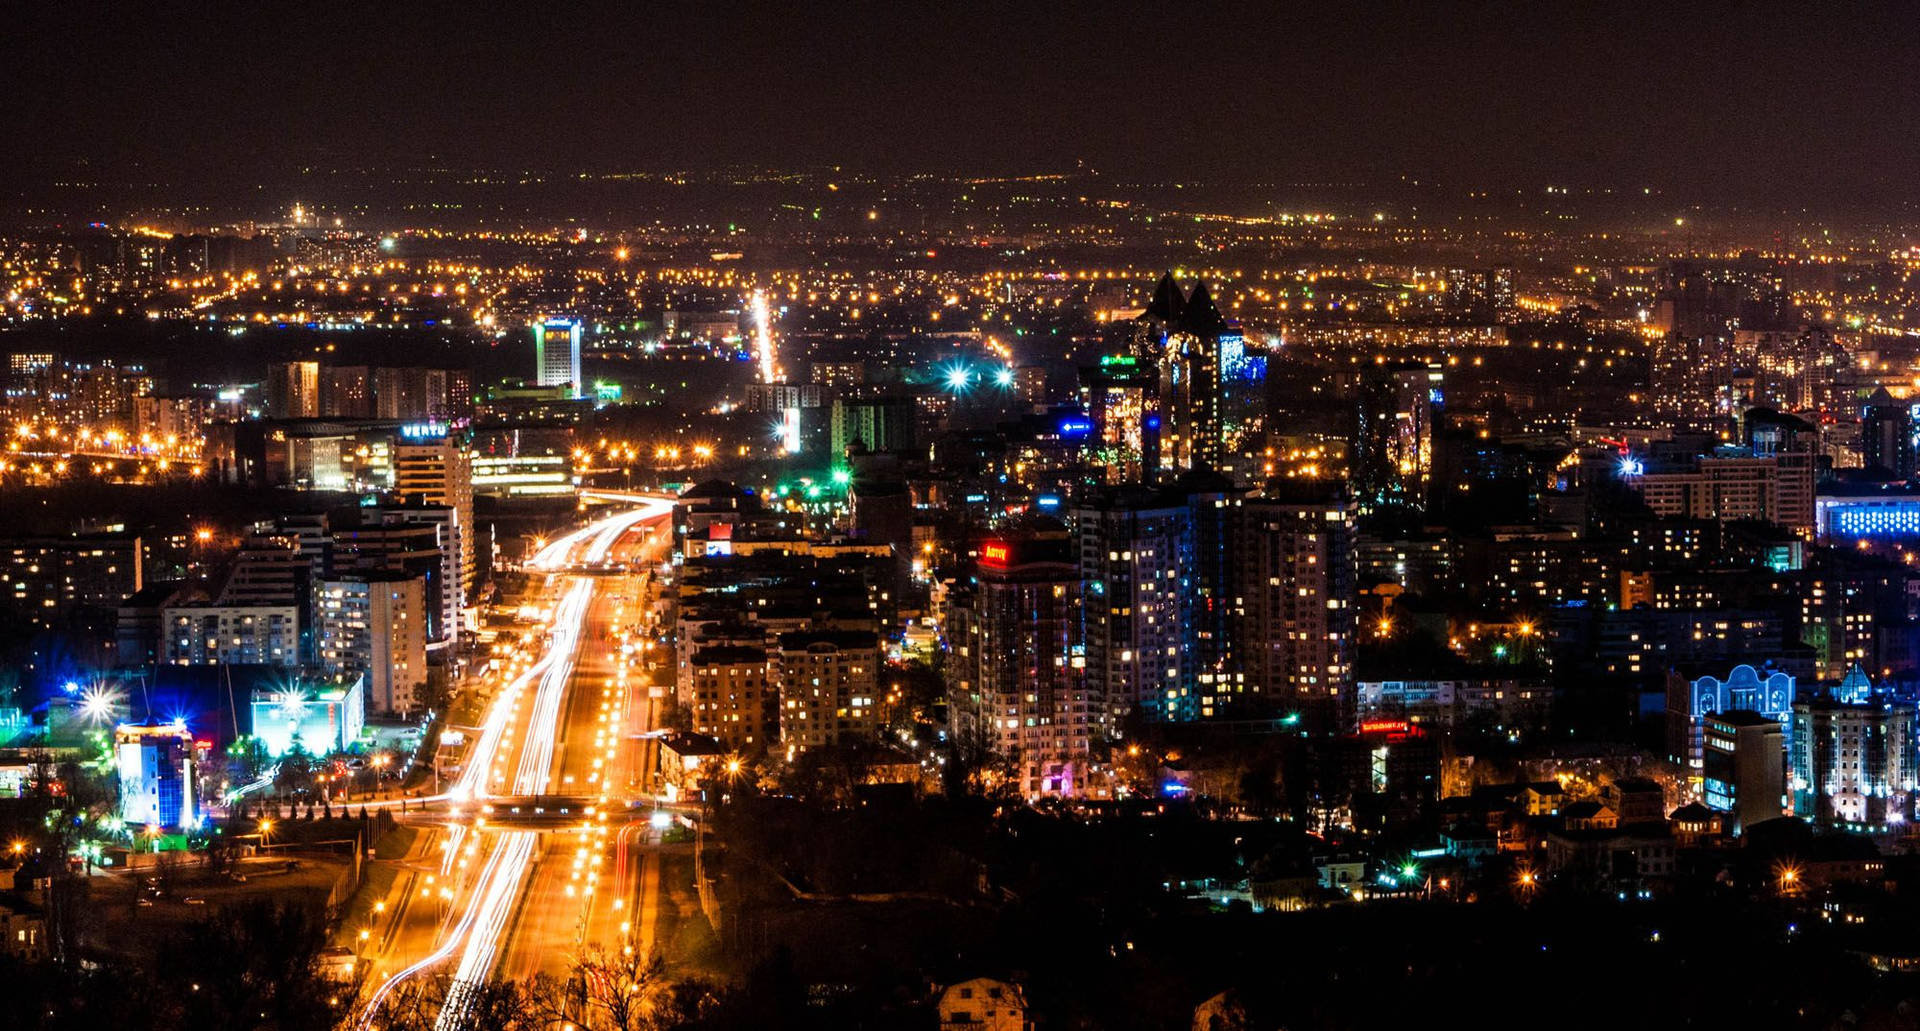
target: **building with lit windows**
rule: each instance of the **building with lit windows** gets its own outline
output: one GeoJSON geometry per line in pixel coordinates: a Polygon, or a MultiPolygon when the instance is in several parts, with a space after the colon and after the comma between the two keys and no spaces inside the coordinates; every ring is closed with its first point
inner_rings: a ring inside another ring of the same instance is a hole
{"type": "Polygon", "coordinates": [[[1868,469],[1879,470],[1897,480],[1911,480],[1920,470],[1920,440],[1916,439],[1914,405],[1894,399],[1884,386],[1876,389],[1861,409],[1861,441],[1863,461],[1868,469]]]}
{"type": "Polygon", "coordinates": [[[868,631],[820,630],[780,634],[777,650],[780,730],[782,739],[792,751],[868,742],[876,737],[881,725],[879,669],[881,658],[878,635],[868,631]]]}
{"type": "Polygon", "coordinates": [[[1164,489],[1116,488],[1088,498],[1071,512],[1082,590],[1082,615],[1088,688],[1104,702],[1115,725],[1133,711],[1157,721],[1271,719],[1309,709],[1326,716],[1328,728],[1348,726],[1353,710],[1350,690],[1354,576],[1352,507],[1330,483],[1275,484],[1256,495],[1237,490],[1222,476],[1192,472],[1164,489]]]}
{"type": "Polygon", "coordinates": [[[475,494],[508,498],[570,494],[576,487],[570,454],[475,455],[472,461],[472,488],[475,494]]]}
{"type": "Polygon", "coordinates": [[[116,728],[114,738],[115,764],[120,794],[120,818],[133,828],[154,827],[171,833],[199,824],[195,794],[196,774],[195,739],[184,723],[124,724],[116,728]]]}
{"type": "Polygon", "coordinates": [[[401,572],[421,578],[426,586],[428,650],[445,647],[453,642],[459,625],[458,550],[447,545],[456,516],[449,506],[411,504],[402,506],[361,507],[351,511],[355,521],[344,521],[330,527],[332,546],[332,569],[335,576],[373,572],[401,572]]]}
{"type": "Polygon", "coordinates": [[[1087,685],[1109,708],[1108,718],[1117,724],[1136,709],[1155,720],[1181,720],[1197,714],[1198,694],[1193,667],[1198,657],[1189,638],[1193,572],[1193,514],[1186,497],[1178,492],[1121,488],[1090,498],[1071,513],[1078,556],[1087,685]]]}
{"type": "Polygon", "coordinates": [[[269,418],[280,419],[313,418],[321,414],[321,391],[320,364],[314,360],[270,364],[266,386],[266,413],[269,418]]]}
{"type": "Polygon", "coordinates": [[[1349,446],[1350,478],[1357,503],[1366,508],[1403,507],[1422,509],[1428,504],[1434,464],[1435,439],[1444,402],[1444,371],[1438,366],[1415,362],[1363,369],[1357,389],[1353,429],[1349,446]]]}
{"type": "Polygon", "coordinates": [[[1794,704],[1789,745],[1791,760],[1790,790],[1794,815],[1820,825],[1867,832],[1896,831],[1912,821],[1916,782],[1915,707],[1874,686],[1864,671],[1856,665],[1837,686],[1817,693],[1794,704]]]}
{"type": "Polygon", "coordinates": [[[1091,424],[1087,446],[1108,483],[1154,483],[1158,474],[1160,424],[1157,369],[1134,354],[1115,354],[1102,357],[1097,366],[1081,368],[1079,398],[1091,424]]]}
{"type": "Polygon", "coordinates": [[[1267,715],[1301,712],[1330,727],[1344,728],[1352,723],[1356,707],[1352,661],[1355,626],[1355,505],[1330,483],[1275,481],[1261,494],[1240,499],[1227,551],[1237,562],[1228,592],[1235,606],[1230,683],[1221,686],[1222,710],[1267,715]]]}
{"type": "Polygon", "coordinates": [[[571,398],[578,399],[583,396],[584,382],[582,374],[582,348],[584,331],[581,323],[573,320],[549,319],[533,325],[535,385],[543,387],[563,386],[569,388],[571,398]]]}
{"type": "Polygon", "coordinates": [[[950,705],[962,749],[996,755],[1010,762],[1015,782],[1024,795],[1077,796],[1091,789],[1092,744],[1104,736],[1109,714],[1098,685],[1089,681],[1082,631],[1080,574],[1069,539],[1053,524],[981,542],[974,574],[955,586],[949,598],[948,633],[952,653],[948,665],[950,705]]]}
{"type": "Polygon", "coordinates": [[[1832,542],[1920,540],[1920,491],[1906,485],[1875,485],[1850,489],[1823,488],[1815,503],[1818,535],[1824,541],[1832,542]]]}
{"type": "Polygon", "coordinates": [[[1140,447],[1140,477],[1147,482],[1193,470],[1228,470],[1230,432],[1258,432],[1245,410],[1229,414],[1229,382],[1243,387],[1241,399],[1259,391],[1247,383],[1263,376],[1265,365],[1248,360],[1244,335],[1220,313],[1206,282],[1197,282],[1189,293],[1167,272],[1154,287],[1154,296],[1133,323],[1133,344],[1130,355],[1115,355],[1086,377],[1096,431],[1123,451],[1140,447]],[[1156,372],[1149,398],[1141,366],[1156,372]]]}
{"type": "MultiPolygon", "coordinates": [[[[766,753],[779,737],[781,715],[779,674],[765,644],[733,642],[696,648],[688,666],[691,678],[687,697],[682,700],[691,712],[695,731],[721,741],[729,750],[745,754],[766,753]]],[[[814,686],[807,682],[801,690],[809,690],[814,686]]]]}
{"type": "Polygon", "coordinates": [[[75,607],[109,608],[143,588],[143,540],[134,534],[108,533],[0,538],[0,612],[42,627],[71,613],[75,607]]]}
{"type": "Polygon", "coordinates": [[[293,605],[237,605],[183,604],[162,608],[162,662],[174,664],[270,665],[293,667],[300,661],[298,608],[293,605]]]}
{"type": "Polygon", "coordinates": [[[379,713],[411,713],[420,707],[420,693],[427,681],[426,643],[428,618],[425,585],[422,579],[403,572],[373,572],[319,581],[314,588],[315,648],[320,667],[329,674],[364,674],[368,710],[379,713]]]}
{"type": "Polygon", "coordinates": [[[445,528],[442,547],[450,547],[457,575],[448,579],[456,597],[448,599],[453,612],[465,608],[474,591],[478,575],[473,505],[473,467],[464,434],[435,423],[404,426],[392,453],[394,491],[410,504],[424,506],[445,506],[453,516],[445,528]]]}
{"type": "Polygon", "coordinates": [[[1756,824],[1785,815],[1788,811],[1785,770],[1787,753],[1786,728],[1777,718],[1747,710],[1735,710],[1707,715],[1702,722],[1703,733],[1702,800],[1709,809],[1732,815],[1733,832],[1739,833],[1756,824]]]}
{"type": "Polygon", "coordinates": [[[1795,678],[1784,671],[1742,663],[1732,666],[1724,678],[1710,674],[1692,677],[1670,672],[1667,685],[1667,735],[1669,759],[1687,769],[1690,783],[1698,788],[1704,767],[1703,733],[1707,716],[1735,711],[1756,712],[1785,727],[1791,721],[1795,696],[1795,678]]]}

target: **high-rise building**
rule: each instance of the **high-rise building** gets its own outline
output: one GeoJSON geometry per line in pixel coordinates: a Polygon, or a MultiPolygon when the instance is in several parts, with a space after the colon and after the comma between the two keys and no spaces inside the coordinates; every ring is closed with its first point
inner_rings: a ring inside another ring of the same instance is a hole
{"type": "Polygon", "coordinates": [[[300,656],[298,608],[294,605],[235,605],[179,604],[162,608],[162,661],[170,664],[273,665],[292,667],[298,665],[300,656]]]}
{"type": "Polygon", "coordinates": [[[1252,496],[1231,488],[1223,478],[1192,474],[1159,491],[1125,487],[1088,498],[1072,511],[1080,573],[1088,682],[1116,723],[1132,711],[1152,720],[1259,720],[1324,709],[1328,724],[1353,705],[1350,692],[1354,578],[1352,507],[1331,484],[1274,485],[1252,496]]]}
{"type": "Polygon", "coordinates": [[[277,533],[270,524],[263,524],[242,541],[227,579],[213,602],[221,606],[293,606],[301,633],[299,660],[306,661],[312,658],[313,611],[311,590],[316,569],[313,555],[301,551],[301,543],[296,537],[277,533]]]}
{"type": "Polygon", "coordinates": [[[1216,473],[1196,471],[1160,489],[1116,488],[1088,499],[1071,513],[1084,592],[1083,615],[1089,682],[1116,722],[1135,710],[1152,720],[1183,721],[1227,716],[1235,671],[1233,661],[1233,531],[1238,495],[1230,481],[1216,473]]]}
{"type": "Polygon", "coordinates": [[[1157,369],[1134,354],[1105,355],[1096,366],[1081,369],[1080,399],[1091,423],[1088,445],[1109,483],[1153,483],[1158,476],[1160,418],[1157,369]]]}
{"type": "Polygon", "coordinates": [[[1053,531],[992,539],[981,544],[976,574],[951,597],[949,692],[962,749],[996,754],[1010,765],[1011,780],[1024,795],[1074,796],[1088,791],[1094,743],[1105,738],[1106,705],[1087,680],[1081,634],[1079,570],[1064,534],[1053,531]]]}
{"type": "Polygon", "coordinates": [[[830,457],[836,461],[842,460],[852,442],[859,441],[869,452],[902,452],[912,449],[914,442],[914,412],[910,400],[903,398],[879,398],[865,399],[835,398],[831,406],[830,457]]]}
{"type": "Polygon", "coordinates": [[[411,713],[419,707],[420,692],[426,682],[426,650],[428,615],[424,580],[404,572],[372,572],[317,582],[315,589],[315,647],[319,665],[326,673],[363,673],[367,711],[382,713],[411,713]]]}
{"type": "Polygon", "coordinates": [[[1428,503],[1434,463],[1434,444],[1444,400],[1442,369],[1438,365],[1413,364],[1370,368],[1361,374],[1355,409],[1356,420],[1350,443],[1350,476],[1357,501],[1367,508],[1400,507],[1423,509],[1428,503]]]}
{"type": "Polygon", "coordinates": [[[1353,504],[1331,484],[1274,482],[1261,494],[1240,499],[1230,550],[1237,564],[1231,593],[1235,601],[1233,678],[1221,684],[1216,705],[1221,711],[1287,716],[1300,712],[1319,724],[1349,725],[1357,703],[1352,666],[1356,615],[1355,513],[1353,504]]]}
{"type": "Polygon", "coordinates": [[[1920,469],[1920,452],[1917,448],[1913,406],[1893,398],[1885,387],[1879,387],[1863,406],[1861,418],[1861,437],[1862,453],[1866,467],[1883,470],[1893,478],[1903,480],[1912,479],[1920,469]]]}
{"type": "Polygon", "coordinates": [[[1836,687],[1795,702],[1789,746],[1792,762],[1790,787],[1795,815],[1822,825],[1862,831],[1885,831],[1901,827],[1912,820],[1916,784],[1915,711],[1913,704],[1874,687],[1863,670],[1855,665],[1836,687]]]}
{"type": "Polygon", "coordinates": [[[1516,312],[1518,299],[1514,268],[1510,265],[1498,265],[1488,270],[1486,277],[1486,292],[1488,304],[1495,319],[1509,318],[1516,312]]]}
{"type": "Polygon", "coordinates": [[[1071,513],[1078,554],[1087,683],[1103,702],[1115,724],[1137,709],[1152,719],[1178,720],[1197,706],[1193,652],[1187,631],[1193,553],[1192,512],[1184,496],[1141,488],[1121,488],[1089,499],[1071,513]]]}
{"type": "Polygon", "coordinates": [[[1135,346],[1157,361],[1159,370],[1160,439],[1160,472],[1164,477],[1195,469],[1219,470],[1224,462],[1226,428],[1223,410],[1225,347],[1244,347],[1244,338],[1219,312],[1204,281],[1183,297],[1170,273],[1161,280],[1153,300],[1137,322],[1135,346]]]}
{"type": "Polygon", "coordinates": [[[136,834],[148,826],[168,833],[194,827],[199,823],[195,793],[196,777],[195,742],[192,732],[182,723],[123,724],[114,730],[115,764],[120,793],[120,817],[136,834]]]}
{"type": "Polygon", "coordinates": [[[1686,334],[1674,332],[1655,339],[1650,356],[1650,386],[1654,413],[1681,426],[1710,427],[1725,414],[1722,404],[1729,399],[1733,372],[1730,341],[1719,334],[1686,334]]]}
{"type": "Polygon", "coordinates": [[[583,396],[582,360],[583,326],[576,320],[550,319],[533,325],[535,386],[569,386],[575,399],[583,396]]]}
{"type": "Polygon", "coordinates": [[[344,418],[369,418],[374,416],[372,370],[367,366],[329,366],[321,369],[319,375],[320,414],[325,417],[344,418]]]}
{"type": "Polygon", "coordinates": [[[448,423],[472,417],[473,409],[470,371],[415,367],[381,367],[372,369],[372,413],[376,418],[386,419],[448,423]]]}
{"type": "Polygon", "coordinates": [[[478,574],[476,548],[477,535],[473,520],[473,478],[471,456],[461,434],[430,426],[414,433],[403,427],[402,437],[392,450],[394,489],[407,503],[451,508],[453,514],[448,537],[454,552],[458,596],[455,600],[455,613],[466,605],[475,590],[478,574]]]}
{"type": "Polygon", "coordinates": [[[427,616],[427,641],[431,650],[453,643],[459,623],[461,593],[458,584],[457,549],[449,545],[453,511],[446,506],[408,505],[357,509],[356,523],[337,525],[332,530],[332,576],[379,571],[404,572],[424,581],[427,616]]]}
{"type": "Polygon", "coordinates": [[[266,386],[266,413],[271,418],[281,419],[318,417],[321,413],[320,364],[314,360],[269,364],[266,386]]]}

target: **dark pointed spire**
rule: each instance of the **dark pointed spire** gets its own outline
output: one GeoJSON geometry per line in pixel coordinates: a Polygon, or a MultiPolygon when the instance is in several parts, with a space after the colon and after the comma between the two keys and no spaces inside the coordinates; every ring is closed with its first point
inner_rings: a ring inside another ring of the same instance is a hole
{"type": "Polygon", "coordinates": [[[1179,320],[1183,330],[1197,337],[1217,337],[1230,332],[1230,327],[1215,305],[1205,282],[1198,282],[1187,299],[1179,320]]]}
{"type": "Polygon", "coordinates": [[[1179,319],[1186,307],[1186,299],[1172,272],[1168,270],[1157,284],[1153,298],[1143,313],[1142,318],[1168,323],[1173,323],[1179,319]]]}

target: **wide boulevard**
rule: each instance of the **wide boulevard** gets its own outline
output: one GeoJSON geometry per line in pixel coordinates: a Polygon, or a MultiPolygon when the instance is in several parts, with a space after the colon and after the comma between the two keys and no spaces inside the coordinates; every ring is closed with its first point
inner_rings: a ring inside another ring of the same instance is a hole
{"type": "Polygon", "coordinates": [[[372,989],[362,1018],[365,1027],[400,986],[425,978],[453,977],[440,1025],[457,1028],[462,1022],[463,985],[498,977],[565,974],[585,947],[650,954],[657,946],[663,908],[661,836],[673,817],[648,794],[661,703],[643,659],[653,633],[654,574],[670,546],[670,500],[637,498],[540,548],[525,567],[539,579],[529,600],[543,611],[542,631],[489,678],[484,720],[469,731],[452,780],[441,792],[415,801],[402,819],[422,829],[394,887],[380,904],[361,961],[372,989]]]}

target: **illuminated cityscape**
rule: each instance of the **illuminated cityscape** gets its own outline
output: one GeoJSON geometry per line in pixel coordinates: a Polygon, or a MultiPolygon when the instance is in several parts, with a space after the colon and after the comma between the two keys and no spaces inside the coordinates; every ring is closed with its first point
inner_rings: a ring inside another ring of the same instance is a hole
{"type": "Polygon", "coordinates": [[[1920,173],[1911,12],[1283,5],[1274,11],[1157,7],[464,10],[458,25],[414,11],[163,12],[78,5],[21,11],[4,43],[11,151],[0,165],[0,942],[21,1027],[379,1031],[1351,1029],[1415,1024],[1910,1027],[1920,994],[1920,173]]]}

